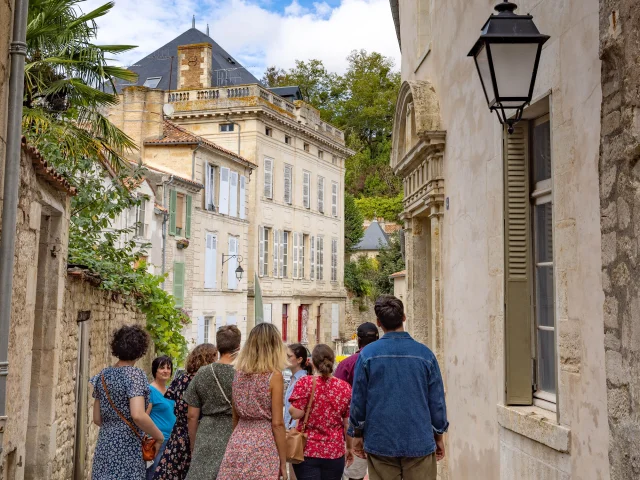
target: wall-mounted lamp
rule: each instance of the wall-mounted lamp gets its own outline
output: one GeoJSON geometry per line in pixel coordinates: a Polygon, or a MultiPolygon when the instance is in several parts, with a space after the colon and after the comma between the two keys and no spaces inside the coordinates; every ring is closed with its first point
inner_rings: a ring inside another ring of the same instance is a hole
{"type": "Polygon", "coordinates": [[[242,256],[238,255],[228,255],[222,254],[222,264],[224,269],[224,264],[233,258],[237,258],[238,262],[238,266],[235,270],[235,274],[238,281],[241,281],[244,271],[242,267],[241,266],[241,262],[243,261],[242,256]]]}

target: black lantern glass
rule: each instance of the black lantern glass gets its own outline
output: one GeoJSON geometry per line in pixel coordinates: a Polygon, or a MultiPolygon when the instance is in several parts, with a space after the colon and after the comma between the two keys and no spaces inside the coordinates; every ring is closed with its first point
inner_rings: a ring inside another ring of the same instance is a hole
{"type": "Polygon", "coordinates": [[[491,111],[495,110],[501,123],[509,125],[509,133],[513,133],[513,125],[521,119],[524,108],[530,103],[533,93],[542,47],[550,37],[539,33],[531,15],[515,15],[516,4],[506,0],[494,7],[498,14],[492,14],[483,27],[481,35],[468,55],[474,58],[488,105],[491,111]]]}
{"type": "Polygon", "coordinates": [[[244,271],[240,264],[238,266],[235,271],[236,277],[238,281],[241,281],[244,271]]]}

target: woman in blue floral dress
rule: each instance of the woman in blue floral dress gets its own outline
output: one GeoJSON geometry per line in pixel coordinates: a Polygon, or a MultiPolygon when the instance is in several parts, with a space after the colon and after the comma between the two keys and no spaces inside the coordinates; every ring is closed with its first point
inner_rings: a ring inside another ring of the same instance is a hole
{"type": "Polygon", "coordinates": [[[111,343],[112,354],[120,360],[114,365],[104,369],[89,381],[94,386],[93,395],[94,399],[93,420],[100,429],[92,467],[92,480],[145,480],[146,466],[142,456],[142,445],[140,437],[144,432],[154,438],[158,447],[163,443],[164,437],[145,411],[149,402],[149,388],[146,374],[140,369],[134,366],[135,362],[145,354],[149,344],[148,334],[139,326],[123,326],[114,333],[111,343]],[[119,411],[137,431],[136,433],[125,423],[111,405],[107,396],[107,390],[112,402],[119,411]]]}
{"type": "Polygon", "coordinates": [[[167,399],[175,401],[174,411],[176,421],[161,458],[155,471],[154,480],[185,480],[191,464],[191,452],[187,420],[188,404],[183,400],[183,395],[198,371],[201,367],[215,362],[218,357],[218,350],[213,344],[205,343],[196,347],[189,355],[186,362],[186,371],[175,378],[165,393],[167,399]]]}

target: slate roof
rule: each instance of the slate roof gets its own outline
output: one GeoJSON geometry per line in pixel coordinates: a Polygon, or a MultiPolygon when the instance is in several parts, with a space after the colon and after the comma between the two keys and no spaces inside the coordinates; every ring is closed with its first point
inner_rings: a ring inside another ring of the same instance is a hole
{"type": "Polygon", "coordinates": [[[275,94],[292,102],[296,100],[302,100],[302,94],[298,86],[287,86],[283,87],[277,87],[269,88],[270,91],[275,94]]]}
{"type": "Polygon", "coordinates": [[[354,250],[378,250],[383,247],[387,247],[389,243],[388,238],[386,234],[380,225],[376,220],[373,220],[365,231],[362,239],[354,248],[354,250]]]}
{"type": "Polygon", "coordinates": [[[142,86],[148,77],[162,77],[155,88],[163,90],[176,89],[178,74],[178,59],[177,52],[178,46],[201,43],[208,43],[212,45],[212,86],[251,84],[260,83],[258,79],[209,36],[195,28],[191,28],[152,53],[127,68],[139,75],[136,83],[119,82],[115,85],[119,93],[125,86],[137,85],[142,86]],[[227,69],[227,83],[219,83],[217,77],[227,69]],[[171,69],[171,59],[173,55],[173,65],[171,69]],[[171,85],[168,84],[171,76],[171,85]]]}
{"type": "Polygon", "coordinates": [[[258,167],[255,163],[204,138],[196,135],[190,132],[176,124],[168,120],[163,120],[163,136],[158,139],[145,140],[144,145],[189,145],[202,144],[212,149],[225,154],[244,164],[253,168],[258,167]]]}

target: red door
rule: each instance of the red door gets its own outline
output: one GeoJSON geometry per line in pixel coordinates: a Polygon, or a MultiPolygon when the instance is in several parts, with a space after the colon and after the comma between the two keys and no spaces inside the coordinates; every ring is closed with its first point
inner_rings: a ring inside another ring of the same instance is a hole
{"type": "Polygon", "coordinates": [[[298,329],[298,337],[296,341],[301,342],[302,338],[302,334],[303,314],[304,306],[300,305],[298,308],[298,325],[297,323],[298,329]]]}
{"type": "Polygon", "coordinates": [[[287,340],[288,318],[288,314],[289,306],[288,304],[283,304],[282,323],[282,338],[283,342],[286,342],[287,340]]]}

